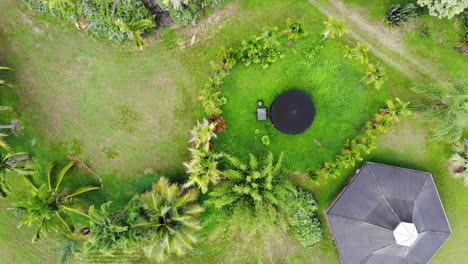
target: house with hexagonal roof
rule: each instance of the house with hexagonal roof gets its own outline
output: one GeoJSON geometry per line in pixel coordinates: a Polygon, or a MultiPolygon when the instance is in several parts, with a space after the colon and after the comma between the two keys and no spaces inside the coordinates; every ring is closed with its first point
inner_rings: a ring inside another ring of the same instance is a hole
{"type": "Polygon", "coordinates": [[[432,177],[430,173],[375,163],[367,162],[360,170],[327,211],[326,215],[343,264],[356,264],[360,263],[373,264],[419,264],[428,263],[430,260],[448,239],[452,232],[432,177]]]}

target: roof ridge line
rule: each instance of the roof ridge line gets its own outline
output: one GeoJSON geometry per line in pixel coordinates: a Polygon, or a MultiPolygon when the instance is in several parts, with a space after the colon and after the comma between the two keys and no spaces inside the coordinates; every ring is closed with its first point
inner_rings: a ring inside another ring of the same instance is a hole
{"type": "Polygon", "coordinates": [[[412,221],[414,224],[414,217],[416,201],[417,201],[419,197],[422,192],[423,188],[424,188],[431,177],[431,173],[427,178],[425,182],[421,187],[416,196],[414,200],[412,211],[412,221]]]}
{"type": "Polygon", "coordinates": [[[368,259],[377,252],[391,246],[395,245],[395,243],[387,245],[375,250],[363,259],[360,263],[361,264],[365,264],[365,261],[366,263],[368,259]]]}
{"type": "Polygon", "coordinates": [[[342,218],[356,222],[367,224],[384,230],[387,231],[392,232],[392,230],[384,227],[380,226],[367,222],[360,220],[354,219],[349,217],[338,215],[331,213],[326,213],[329,215],[337,217],[342,218]]]}
{"type": "Polygon", "coordinates": [[[371,173],[372,177],[374,180],[378,188],[379,192],[382,196],[384,200],[387,204],[393,213],[397,218],[400,221],[398,222],[402,222],[402,221],[396,213],[393,208],[388,201],[381,189],[379,183],[376,179],[371,167],[370,165],[369,167],[368,167],[371,173]]]}
{"type": "Polygon", "coordinates": [[[420,233],[417,234],[431,233],[436,234],[440,234],[451,235],[451,233],[439,231],[428,230],[424,231],[420,233]]]}

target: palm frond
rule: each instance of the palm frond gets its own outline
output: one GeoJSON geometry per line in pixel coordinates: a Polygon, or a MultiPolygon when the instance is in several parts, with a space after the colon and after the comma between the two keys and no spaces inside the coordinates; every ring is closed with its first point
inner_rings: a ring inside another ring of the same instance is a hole
{"type": "Polygon", "coordinates": [[[69,169],[75,165],[75,163],[73,162],[71,162],[65,166],[60,172],[59,174],[57,183],[55,187],[55,192],[57,192],[63,179],[65,175],[69,170],[69,169]]]}

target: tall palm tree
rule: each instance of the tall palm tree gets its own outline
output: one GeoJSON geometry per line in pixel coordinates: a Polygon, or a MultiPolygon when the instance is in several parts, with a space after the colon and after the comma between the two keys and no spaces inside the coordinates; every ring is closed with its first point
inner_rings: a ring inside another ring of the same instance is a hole
{"type": "Polygon", "coordinates": [[[329,16],[327,20],[323,22],[326,28],[324,32],[322,33],[323,37],[320,42],[322,42],[329,38],[332,38],[341,37],[349,32],[347,27],[345,25],[344,19],[340,20],[335,20],[333,17],[329,16]]]}
{"type": "Polygon", "coordinates": [[[10,154],[12,153],[3,154],[5,153],[0,153],[0,196],[6,197],[9,190],[8,186],[5,179],[5,175],[8,173],[13,173],[17,174],[21,176],[27,176],[33,174],[33,171],[25,167],[24,164],[21,164],[22,161],[26,161],[30,157],[25,153],[16,153],[10,154]]]}
{"type": "Polygon", "coordinates": [[[453,143],[459,140],[462,136],[464,130],[468,125],[468,89],[463,80],[461,80],[453,86],[440,87],[428,84],[413,88],[414,91],[424,97],[426,102],[419,107],[425,112],[425,117],[432,122],[436,121],[434,126],[432,126],[432,139],[439,141],[444,141],[448,143],[453,143]]]}
{"type": "Polygon", "coordinates": [[[19,226],[27,225],[28,226],[36,225],[37,229],[33,238],[33,242],[37,241],[42,233],[46,234],[49,232],[54,220],[56,220],[64,226],[68,232],[72,233],[73,231],[69,224],[65,220],[62,215],[70,212],[87,217],[89,216],[81,209],[73,206],[75,197],[94,190],[100,189],[100,187],[89,186],[76,189],[78,190],[73,191],[69,189],[62,189],[61,185],[68,171],[75,165],[72,161],[60,171],[54,185],[51,174],[55,163],[51,162],[46,169],[46,173],[47,183],[40,186],[32,186],[31,195],[16,204],[17,209],[25,213],[25,218],[21,221],[19,226]]]}
{"type": "Polygon", "coordinates": [[[170,184],[166,178],[162,177],[159,181],[152,186],[152,190],[139,196],[139,202],[142,214],[134,226],[142,231],[144,245],[143,250],[148,258],[159,262],[163,261],[165,257],[173,253],[179,255],[183,255],[187,250],[192,248],[191,244],[195,243],[197,239],[195,235],[196,231],[202,229],[199,220],[200,213],[204,212],[204,208],[195,203],[198,196],[198,189],[188,189],[175,184],[170,184]]]}
{"type": "Polygon", "coordinates": [[[116,20],[115,23],[119,27],[121,31],[124,31],[128,33],[131,39],[133,37],[134,42],[137,48],[142,49],[144,44],[143,40],[140,34],[143,30],[152,28],[156,27],[156,25],[154,21],[147,19],[140,19],[140,20],[133,22],[129,22],[127,23],[120,20],[116,20]]]}

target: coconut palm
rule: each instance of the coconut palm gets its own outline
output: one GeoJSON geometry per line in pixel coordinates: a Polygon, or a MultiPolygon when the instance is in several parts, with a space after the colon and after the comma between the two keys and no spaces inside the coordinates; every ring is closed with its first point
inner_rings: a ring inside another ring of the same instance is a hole
{"type": "Polygon", "coordinates": [[[25,153],[16,153],[10,154],[12,153],[3,154],[5,153],[0,153],[0,196],[6,197],[9,190],[9,188],[5,179],[5,175],[8,173],[16,174],[22,176],[27,176],[33,174],[33,171],[28,168],[26,168],[22,162],[28,160],[29,156],[25,153]]]}
{"type": "Polygon", "coordinates": [[[171,184],[166,178],[162,177],[159,181],[152,186],[152,190],[139,196],[139,202],[141,209],[141,216],[133,226],[139,229],[142,236],[144,245],[143,249],[145,254],[148,258],[159,262],[163,261],[165,257],[173,253],[179,255],[183,255],[187,250],[192,248],[191,244],[195,243],[197,239],[195,235],[195,231],[200,230],[201,226],[199,220],[200,213],[204,212],[204,208],[195,203],[198,196],[198,189],[188,189],[175,184],[171,184]]]}
{"type": "Polygon", "coordinates": [[[140,20],[133,22],[129,22],[127,23],[120,20],[116,20],[115,23],[119,27],[121,31],[126,31],[130,38],[133,38],[135,44],[137,48],[142,49],[144,44],[143,40],[141,36],[141,32],[147,29],[154,28],[156,25],[154,21],[147,19],[140,19],[140,20]]]}
{"type": "Polygon", "coordinates": [[[25,213],[25,218],[21,221],[19,226],[29,226],[36,225],[37,229],[33,238],[33,242],[37,241],[40,237],[40,235],[48,233],[55,220],[56,220],[64,226],[68,232],[72,233],[73,231],[62,215],[70,212],[88,217],[86,213],[81,209],[74,206],[74,200],[76,196],[95,190],[100,189],[100,187],[89,186],[79,188],[75,191],[68,189],[62,189],[61,185],[68,171],[75,165],[72,161],[60,171],[56,180],[55,185],[52,181],[52,170],[54,166],[53,162],[47,166],[46,173],[47,183],[40,186],[36,186],[32,185],[31,195],[16,204],[17,209],[25,213]]]}
{"type": "Polygon", "coordinates": [[[295,192],[295,189],[282,173],[282,166],[283,154],[281,154],[275,164],[273,153],[269,153],[265,160],[260,164],[255,156],[251,154],[249,156],[250,158],[247,164],[236,158],[229,155],[224,155],[233,167],[223,171],[223,176],[229,181],[222,186],[216,188],[209,194],[211,198],[207,203],[218,208],[222,208],[228,206],[234,206],[238,203],[244,201],[253,206],[260,206],[265,204],[269,204],[280,207],[284,206],[284,203],[291,192],[295,192]]]}
{"type": "Polygon", "coordinates": [[[341,37],[349,32],[347,27],[345,25],[344,19],[340,20],[335,20],[333,17],[329,16],[327,20],[323,22],[326,28],[324,32],[322,33],[323,37],[321,40],[321,42],[325,41],[326,39],[331,38],[341,37]]]}
{"type": "Polygon", "coordinates": [[[461,138],[463,131],[467,126],[468,122],[468,91],[462,79],[460,82],[452,86],[438,87],[431,84],[428,84],[413,88],[413,91],[423,96],[426,102],[419,107],[425,112],[425,117],[432,122],[435,120],[436,122],[432,129],[432,139],[439,141],[444,141],[450,143],[456,142],[461,138]]]}

